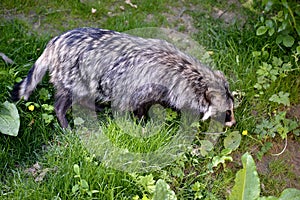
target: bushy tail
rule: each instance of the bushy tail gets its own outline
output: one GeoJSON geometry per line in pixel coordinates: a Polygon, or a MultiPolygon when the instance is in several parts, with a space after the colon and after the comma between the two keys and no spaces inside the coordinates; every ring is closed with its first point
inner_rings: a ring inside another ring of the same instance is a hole
{"type": "Polygon", "coordinates": [[[15,85],[11,94],[12,95],[12,99],[13,101],[17,101],[22,98],[24,98],[24,100],[28,100],[29,97],[32,92],[36,87],[39,82],[40,82],[47,71],[48,70],[48,66],[47,62],[44,61],[47,59],[43,59],[45,54],[45,51],[44,54],[38,59],[30,70],[26,78],[24,79],[19,83],[15,84],[15,85]]]}

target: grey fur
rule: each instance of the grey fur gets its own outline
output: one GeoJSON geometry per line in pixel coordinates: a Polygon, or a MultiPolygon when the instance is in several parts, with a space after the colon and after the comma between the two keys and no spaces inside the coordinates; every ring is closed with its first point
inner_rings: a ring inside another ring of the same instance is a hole
{"type": "Polygon", "coordinates": [[[67,127],[68,123],[65,116],[67,110],[75,101],[84,102],[88,99],[103,102],[110,102],[122,110],[135,111],[138,116],[144,115],[150,105],[154,103],[159,103],[179,110],[188,108],[202,115],[204,120],[218,112],[232,111],[228,126],[235,123],[233,115],[233,98],[229,90],[228,84],[222,72],[212,70],[195,59],[178,50],[175,46],[162,40],[154,39],[146,39],[112,31],[93,28],[79,28],[67,32],[52,39],[47,45],[43,53],[37,60],[26,78],[14,87],[13,96],[15,100],[22,98],[27,100],[34,89],[49,69],[51,81],[56,89],[56,97],[55,110],[62,127],[67,127]]]}

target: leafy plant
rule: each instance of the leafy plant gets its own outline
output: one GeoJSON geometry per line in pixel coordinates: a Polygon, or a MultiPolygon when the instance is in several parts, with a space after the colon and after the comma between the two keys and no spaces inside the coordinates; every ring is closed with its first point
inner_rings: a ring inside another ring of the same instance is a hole
{"type": "Polygon", "coordinates": [[[177,198],[174,191],[170,189],[170,187],[164,180],[160,179],[156,182],[155,189],[153,197],[153,200],[176,200],[177,198]]]}
{"type": "Polygon", "coordinates": [[[227,136],[225,137],[223,142],[224,148],[220,153],[212,158],[212,167],[216,167],[220,164],[224,164],[223,165],[225,169],[225,165],[226,167],[225,161],[233,161],[233,159],[230,155],[231,153],[239,147],[241,140],[241,136],[239,132],[237,131],[232,131],[234,132],[229,132],[227,136]]]}
{"type": "Polygon", "coordinates": [[[54,108],[52,105],[44,104],[42,104],[41,108],[42,107],[44,111],[44,114],[43,112],[42,117],[44,120],[46,124],[47,124],[51,123],[54,119],[54,114],[53,116],[54,108]]]}
{"type": "Polygon", "coordinates": [[[300,194],[300,190],[294,189],[293,188],[285,189],[281,194],[279,198],[273,197],[274,196],[266,197],[260,197],[260,180],[257,172],[255,163],[252,157],[249,153],[245,153],[242,157],[243,169],[239,170],[236,175],[235,182],[235,184],[229,197],[229,200],[283,200],[287,200],[285,199],[294,200],[299,200],[300,194]]]}
{"type": "Polygon", "coordinates": [[[278,134],[280,135],[282,139],[286,138],[288,133],[292,131],[295,135],[299,135],[300,130],[296,128],[300,127],[299,126],[297,122],[293,120],[289,119],[286,118],[286,112],[280,112],[273,116],[269,119],[263,119],[261,123],[256,126],[255,132],[259,134],[259,138],[263,138],[265,139],[269,138],[273,138],[278,134]]]}
{"type": "Polygon", "coordinates": [[[289,93],[285,93],[281,91],[277,94],[273,94],[269,99],[269,101],[274,102],[279,104],[283,104],[285,106],[290,106],[289,93]]]}
{"type": "Polygon", "coordinates": [[[260,21],[261,21],[262,25],[257,28],[256,33],[259,36],[268,33],[269,37],[275,35],[277,44],[282,44],[286,47],[291,47],[295,44],[295,40],[300,37],[300,27],[299,23],[300,17],[300,9],[299,5],[295,2],[289,2],[286,0],[263,0],[261,5],[265,6],[264,11],[268,13],[274,10],[276,14],[271,13],[271,17],[261,17],[260,21]],[[274,8],[277,7],[276,11],[274,8]]]}
{"type": "Polygon", "coordinates": [[[2,104],[0,104],[0,131],[1,133],[13,136],[17,136],[19,130],[20,124],[20,120],[19,116],[18,111],[15,105],[6,101],[2,104]]]}
{"type": "Polygon", "coordinates": [[[53,106],[48,104],[47,101],[51,98],[51,94],[50,94],[48,89],[44,88],[42,88],[39,92],[39,99],[43,102],[45,103],[41,105],[41,106],[44,112],[43,111],[42,117],[46,124],[50,124],[54,119],[54,108],[53,106]]]}
{"type": "Polygon", "coordinates": [[[154,178],[152,174],[148,174],[150,175],[142,176],[137,176],[136,179],[135,178],[137,184],[141,187],[142,191],[148,192],[148,193],[152,194],[155,190],[155,180],[152,178],[154,178]]]}
{"type": "MultiPolygon", "coordinates": [[[[138,176],[135,174],[131,174],[134,179],[134,180],[143,192],[143,195],[142,200],[176,200],[177,198],[173,190],[171,190],[170,186],[162,179],[160,179],[155,182],[155,181],[152,174],[147,175],[143,176],[138,176]]],[[[139,195],[135,195],[132,200],[136,200],[140,199],[139,195]]]]}
{"type": "Polygon", "coordinates": [[[39,99],[43,101],[44,102],[45,102],[50,99],[52,95],[49,93],[48,89],[45,88],[41,88],[39,91],[39,99]]]}
{"type": "Polygon", "coordinates": [[[76,196],[83,196],[87,194],[88,196],[92,197],[92,195],[100,192],[97,190],[90,190],[90,187],[88,183],[85,179],[82,179],[80,173],[80,169],[79,165],[75,164],[74,163],[73,169],[76,175],[73,177],[79,180],[78,181],[72,188],[72,193],[76,196]]]}
{"type": "Polygon", "coordinates": [[[223,142],[224,146],[224,149],[217,155],[212,158],[212,161],[210,166],[209,168],[212,172],[212,168],[214,168],[221,164],[222,164],[224,169],[226,169],[226,161],[228,161],[232,162],[233,160],[232,156],[230,156],[231,153],[239,147],[241,140],[241,134],[237,131],[232,131],[234,132],[230,132],[226,137],[223,142]]]}
{"type": "Polygon", "coordinates": [[[257,155],[257,159],[262,160],[262,158],[273,146],[274,145],[270,142],[265,142],[260,144],[262,145],[262,146],[260,150],[258,151],[256,157],[257,155]]]}
{"type": "Polygon", "coordinates": [[[205,190],[206,189],[206,185],[201,183],[197,181],[198,182],[195,182],[192,186],[192,191],[195,192],[194,195],[194,199],[201,199],[205,196],[202,194],[203,190],[205,190]]]}
{"type": "MultiPolygon", "coordinates": [[[[226,162],[232,162],[233,160],[231,153],[236,150],[239,146],[241,142],[241,134],[237,131],[231,131],[233,132],[228,132],[226,137],[224,138],[223,143],[223,148],[222,150],[215,148],[216,139],[216,135],[210,134],[206,135],[206,139],[200,140],[199,139],[200,147],[198,145],[194,145],[193,150],[192,148],[191,154],[196,160],[200,157],[204,157],[208,162],[206,166],[206,173],[213,173],[221,164],[223,167],[224,171],[226,171],[226,162]]],[[[183,170],[179,170],[180,173],[183,170]]],[[[220,147],[220,145],[217,146],[220,147]]]]}
{"type": "MultiPolygon", "coordinates": [[[[258,70],[256,71],[257,77],[257,82],[254,86],[254,88],[258,90],[260,92],[256,95],[258,96],[264,94],[265,90],[269,88],[273,82],[274,82],[279,78],[283,78],[287,76],[289,72],[293,71],[291,62],[284,63],[281,58],[280,58],[273,56],[272,59],[272,63],[264,62],[260,65],[258,70]]],[[[262,54],[261,52],[257,52],[253,53],[254,58],[255,57],[262,57],[266,51],[262,51],[262,54]]]]}

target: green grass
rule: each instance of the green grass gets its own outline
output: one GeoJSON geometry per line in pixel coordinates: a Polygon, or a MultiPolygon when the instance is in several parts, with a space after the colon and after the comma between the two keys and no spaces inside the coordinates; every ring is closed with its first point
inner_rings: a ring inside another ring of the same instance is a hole
{"type": "MultiPolygon", "coordinates": [[[[275,110],[279,111],[287,108],[269,102],[270,96],[281,91],[290,93],[290,100],[292,104],[300,104],[299,91],[300,87],[299,70],[289,73],[287,77],[279,78],[266,90],[264,95],[254,97],[259,92],[253,88],[257,80],[256,72],[262,61],[271,63],[273,55],[290,61],[292,55],[286,55],[287,49],[281,49],[273,42],[274,38],[256,36],[254,28],[260,17],[237,4],[229,5],[223,1],[189,1],[183,5],[179,2],[156,0],[157,1],[146,0],[137,2],[137,8],[133,8],[121,1],[112,2],[108,1],[71,1],[23,1],[19,0],[11,1],[3,0],[0,4],[0,50],[17,63],[9,66],[0,59],[0,94],[1,102],[10,99],[10,93],[14,83],[25,76],[32,65],[42,52],[50,38],[62,32],[76,27],[89,26],[99,27],[121,31],[145,27],[169,27],[184,31],[189,30],[178,22],[176,10],[182,10],[183,6],[188,7],[184,13],[193,17],[195,29],[199,31],[192,37],[209,51],[217,69],[224,71],[230,83],[231,89],[241,93],[235,113],[238,125],[227,132],[248,130],[250,137],[243,136],[240,147],[232,155],[235,161],[228,163],[227,167],[219,166],[211,171],[210,165],[212,158],[222,154],[224,135],[219,138],[217,147],[206,157],[192,154],[192,148],[170,165],[151,173],[155,180],[164,179],[175,193],[178,199],[194,199],[196,192],[192,189],[194,184],[198,182],[203,199],[225,199],[234,184],[234,179],[236,171],[241,168],[240,155],[247,151],[255,151],[255,147],[261,147],[265,141],[259,141],[254,133],[257,124],[264,118],[268,118],[275,110]],[[248,20],[242,23],[227,24],[221,19],[215,19],[211,14],[215,7],[232,12],[236,11],[248,20]],[[253,58],[252,53],[256,51],[261,51],[264,47],[270,54],[268,58],[253,58]],[[166,17],[166,13],[173,14],[175,20],[170,20],[166,17]],[[96,14],[91,13],[91,8],[97,8],[96,14]],[[196,9],[189,9],[189,4],[195,5],[196,9]],[[120,6],[124,6],[125,10],[121,11],[120,6]],[[19,19],[11,19],[13,15],[19,19]],[[5,16],[9,12],[9,17],[5,16]]],[[[21,127],[18,137],[10,137],[0,133],[0,198],[9,199],[92,199],[84,190],[72,192],[72,187],[79,182],[73,169],[74,163],[79,165],[81,178],[87,181],[89,185],[89,191],[95,190],[99,191],[91,196],[96,199],[131,199],[137,195],[141,198],[144,194],[150,197],[151,193],[129,173],[105,167],[105,163],[93,156],[79,138],[78,134],[61,130],[55,117],[48,125],[43,119],[43,114],[55,115],[52,111],[46,111],[41,107],[35,107],[35,111],[29,111],[24,101],[17,104],[21,120],[21,127]],[[41,167],[36,174],[25,172],[38,162],[41,167]],[[47,172],[40,182],[34,181],[46,168],[47,172]]],[[[109,118],[101,124],[102,129],[108,138],[119,147],[128,149],[134,152],[149,152],[167,144],[174,134],[172,127],[159,134],[155,133],[152,137],[141,139],[120,131],[115,121],[109,118]]],[[[53,105],[54,90],[48,83],[47,76],[32,95],[29,101],[39,104],[53,105]],[[41,98],[40,92],[43,87],[52,96],[45,99],[41,98]]],[[[282,190],[281,186],[282,180],[264,175],[261,180],[264,185],[264,195],[273,195],[278,196],[282,190]]],[[[271,163],[272,174],[285,174],[287,169],[282,160],[271,163]]],[[[204,138],[199,129],[192,147],[200,145],[198,138],[204,138]]],[[[127,130],[142,129],[135,125],[127,130]]],[[[294,177],[293,171],[286,176],[294,177]]],[[[140,173],[140,177],[149,173],[140,173]]],[[[70,112],[67,117],[72,118],[70,112]]]]}

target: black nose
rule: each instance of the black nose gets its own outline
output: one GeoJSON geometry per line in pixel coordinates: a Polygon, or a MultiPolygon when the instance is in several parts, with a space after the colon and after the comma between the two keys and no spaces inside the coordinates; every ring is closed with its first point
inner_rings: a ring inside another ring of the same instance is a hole
{"type": "MultiPolygon", "coordinates": [[[[225,118],[225,122],[231,122],[232,121],[231,114],[232,116],[231,111],[232,110],[227,110],[226,113],[225,118]]],[[[235,121],[235,123],[236,123],[236,122],[235,121]]]]}
{"type": "Polygon", "coordinates": [[[225,125],[230,127],[235,126],[236,126],[237,123],[232,112],[230,111],[232,110],[227,110],[226,112],[225,121],[225,125]]]}

